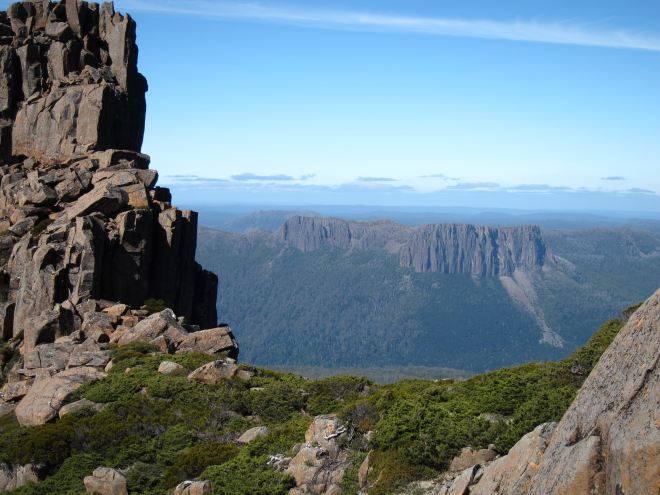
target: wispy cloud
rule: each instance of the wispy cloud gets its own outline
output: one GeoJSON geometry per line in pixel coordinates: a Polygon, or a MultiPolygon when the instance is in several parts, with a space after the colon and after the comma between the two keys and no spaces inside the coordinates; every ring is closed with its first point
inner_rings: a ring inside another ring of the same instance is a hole
{"type": "Polygon", "coordinates": [[[624,177],[622,176],[610,176],[606,177],[602,177],[601,180],[606,181],[623,181],[628,180],[624,177]]]}
{"type": "Polygon", "coordinates": [[[208,177],[204,177],[193,175],[177,174],[179,175],[167,175],[163,177],[163,182],[166,183],[196,184],[204,183],[207,184],[225,184],[229,182],[228,180],[219,178],[208,177]]]}
{"type": "Polygon", "coordinates": [[[621,192],[635,194],[649,194],[654,195],[658,194],[655,191],[647,189],[639,188],[631,188],[621,192]]]}
{"type": "Polygon", "coordinates": [[[384,177],[368,177],[370,176],[365,177],[361,176],[356,179],[357,181],[362,182],[371,182],[375,183],[384,182],[397,182],[398,180],[394,178],[384,177]]]}
{"type": "Polygon", "coordinates": [[[305,175],[301,175],[299,179],[301,181],[306,181],[312,179],[316,177],[316,174],[303,174],[305,175]]]}
{"type": "Polygon", "coordinates": [[[257,181],[292,181],[297,180],[292,176],[283,174],[269,175],[259,175],[251,173],[244,173],[240,174],[231,176],[232,180],[240,182],[257,181]]]}
{"type": "Polygon", "coordinates": [[[473,182],[471,183],[461,183],[453,185],[448,186],[447,189],[459,190],[463,190],[467,191],[469,190],[498,189],[501,187],[500,184],[492,182],[473,182]]]}
{"type": "Polygon", "coordinates": [[[418,178],[427,179],[440,179],[448,181],[456,181],[460,180],[460,178],[447,176],[446,174],[441,173],[437,173],[435,174],[431,174],[419,176],[418,178]]]}
{"type": "Polygon", "coordinates": [[[289,7],[266,3],[199,0],[192,0],[185,2],[170,0],[126,0],[121,3],[122,8],[133,11],[147,11],[223,19],[276,23],[334,29],[426,34],[431,35],[559,44],[656,51],[660,51],[660,34],[620,29],[603,28],[595,25],[566,21],[545,22],[532,20],[499,21],[479,19],[464,19],[416,16],[354,11],[331,10],[309,7],[289,7]]]}

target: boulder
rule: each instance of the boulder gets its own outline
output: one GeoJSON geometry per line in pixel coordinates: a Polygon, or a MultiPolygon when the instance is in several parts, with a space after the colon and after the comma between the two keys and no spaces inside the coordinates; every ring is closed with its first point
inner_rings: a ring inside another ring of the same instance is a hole
{"type": "Polygon", "coordinates": [[[34,369],[47,368],[55,372],[63,370],[67,367],[67,364],[74,349],[74,344],[65,342],[59,342],[61,343],[43,344],[39,345],[25,354],[24,365],[25,369],[34,369]]]}
{"type": "Polygon", "coordinates": [[[224,380],[235,378],[240,368],[231,360],[218,360],[206,364],[192,371],[188,376],[188,380],[211,385],[217,384],[224,380]]]}
{"type": "Polygon", "coordinates": [[[269,434],[269,429],[265,426],[255,427],[250,429],[246,431],[238,438],[237,442],[241,444],[248,444],[258,439],[265,436],[269,434]]]}
{"type": "Polygon", "coordinates": [[[235,339],[231,330],[228,326],[213,329],[191,332],[178,348],[178,352],[183,352],[190,351],[204,353],[212,355],[226,352],[227,356],[235,359],[238,355],[238,344],[235,339]]]}
{"type": "Polygon", "coordinates": [[[106,216],[112,216],[117,213],[128,204],[128,195],[120,188],[104,183],[82,196],[70,206],[66,210],[67,218],[72,219],[88,215],[92,213],[100,213],[106,216]]]}
{"type": "Polygon", "coordinates": [[[578,395],[556,427],[528,491],[530,495],[581,493],[650,494],[660,491],[660,431],[657,420],[660,409],[660,372],[657,367],[660,356],[660,289],[631,316],[631,317],[601,357],[582,387],[578,395]]]}
{"type": "Polygon", "coordinates": [[[95,403],[86,399],[83,399],[67,404],[61,407],[59,411],[59,419],[69,414],[85,409],[90,409],[95,411],[99,411],[103,409],[104,405],[95,403]]]}
{"type": "Polygon", "coordinates": [[[113,469],[104,467],[99,467],[93,471],[93,474],[84,478],[84,485],[87,493],[101,495],[128,495],[127,484],[125,476],[119,472],[113,469]]]}
{"type": "Polygon", "coordinates": [[[143,342],[150,343],[159,337],[163,336],[172,343],[175,349],[188,337],[188,332],[181,326],[171,309],[166,309],[158,313],[154,314],[139,323],[134,327],[129,329],[119,338],[118,343],[121,347],[134,342],[143,342]]]}
{"type": "Polygon", "coordinates": [[[32,464],[13,466],[9,466],[5,464],[0,464],[0,492],[7,492],[15,490],[24,486],[30,483],[35,483],[39,481],[38,468],[32,464]]]}
{"type": "Polygon", "coordinates": [[[158,369],[158,373],[168,376],[174,376],[181,375],[185,373],[185,368],[179,364],[169,361],[164,361],[160,363],[158,369]]]}
{"type": "Polygon", "coordinates": [[[206,495],[212,493],[212,484],[208,481],[184,481],[178,485],[174,490],[173,495],[206,495]]]}
{"type": "Polygon", "coordinates": [[[5,384],[0,390],[0,399],[7,403],[14,403],[22,399],[29,391],[30,387],[30,383],[27,381],[20,381],[16,382],[10,382],[5,384]]]}
{"type": "Polygon", "coordinates": [[[55,418],[67,397],[74,391],[85,383],[105,377],[105,373],[99,371],[94,368],[82,367],[65,370],[49,378],[37,379],[27,394],[18,405],[15,412],[18,422],[23,426],[33,426],[43,424],[55,418]]]}

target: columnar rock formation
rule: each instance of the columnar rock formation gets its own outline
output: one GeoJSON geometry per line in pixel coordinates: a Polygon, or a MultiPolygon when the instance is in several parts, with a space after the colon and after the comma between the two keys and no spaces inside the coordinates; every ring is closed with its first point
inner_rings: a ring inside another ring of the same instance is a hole
{"type": "Polygon", "coordinates": [[[511,276],[517,268],[530,271],[543,267],[546,256],[546,247],[538,227],[528,226],[509,228],[497,228],[459,224],[441,224],[439,225],[428,225],[416,230],[401,251],[400,261],[402,266],[414,267],[417,272],[436,272],[454,274],[469,274],[477,276],[511,276]]]}
{"type": "Polygon", "coordinates": [[[55,417],[66,395],[86,380],[100,377],[108,360],[104,348],[111,343],[149,342],[168,352],[196,350],[200,352],[237,354],[238,348],[229,328],[217,326],[216,301],[217,277],[196,263],[197,213],[176,209],[166,188],[157,187],[158,173],[148,168],[151,159],[140,152],[144,130],[146,81],[137,68],[136,24],[129,16],[116,13],[112,3],[97,4],[74,0],[63,0],[55,3],[44,0],[12,4],[0,17],[0,272],[7,301],[0,304],[0,337],[20,345],[24,358],[11,369],[8,385],[0,393],[0,406],[19,403],[16,414],[23,424],[38,424],[55,417]],[[210,328],[196,337],[189,333],[210,328]]]}
{"type": "Polygon", "coordinates": [[[334,218],[294,216],[286,221],[275,235],[277,240],[304,252],[314,251],[325,248],[350,249],[384,249],[399,256],[400,266],[413,268],[418,272],[435,272],[451,274],[467,274],[479,277],[511,276],[518,269],[525,271],[534,271],[543,267],[549,255],[539,227],[527,226],[508,228],[499,228],[461,224],[435,224],[412,228],[386,221],[376,222],[350,222],[334,218]]]}

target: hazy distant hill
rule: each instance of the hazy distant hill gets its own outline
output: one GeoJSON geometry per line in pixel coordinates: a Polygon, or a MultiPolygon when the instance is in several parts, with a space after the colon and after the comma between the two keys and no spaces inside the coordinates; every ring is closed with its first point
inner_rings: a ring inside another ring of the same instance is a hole
{"type": "Polygon", "coordinates": [[[479,371],[519,362],[563,356],[586,340],[594,326],[628,304],[645,298],[660,282],[660,238],[654,233],[616,229],[554,231],[542,232],[537,228],[491,229],[468,226],[428,226],[417,228],[389,222],[348,222],[336,219],[293,216],[276,232],[253,231],[243,235],[203,229],[199,238],[198,258],[220,275],[219,317],[233,326],[242,345],[242,358],[257,364],[324,367],[389,367],[414,366],[445,367],[479,371]]]}

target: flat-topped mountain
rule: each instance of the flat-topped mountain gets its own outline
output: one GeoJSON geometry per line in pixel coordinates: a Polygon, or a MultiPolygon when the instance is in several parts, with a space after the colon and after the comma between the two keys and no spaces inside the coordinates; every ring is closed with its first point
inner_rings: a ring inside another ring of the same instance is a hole
{"type": "Polygon", "coordinates": [[[401,267],[412,267],[418,272],[432,272],[452,274],[467,274],[481,277],[488,276],[512,276],[516,270],[531,271],[541,269],[550,255],[541,234],[540,227],[534,226],[499,228],[461,224],[435,224],[414,228],[388,221],[370,222],[358,222],[326,217],[293,216],[284,222],[275,235],[276,239],[303,252],[310,252],[325,248],[334,248],[348,250],[383,249],[392,253],[398,253],[401,267]]]}

